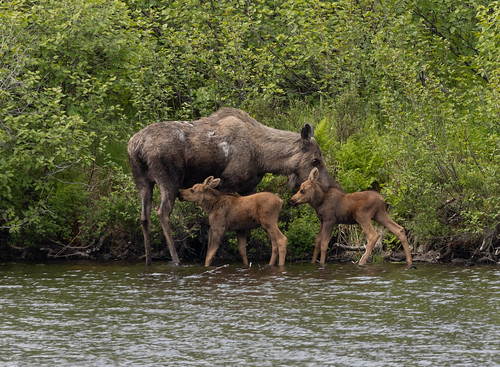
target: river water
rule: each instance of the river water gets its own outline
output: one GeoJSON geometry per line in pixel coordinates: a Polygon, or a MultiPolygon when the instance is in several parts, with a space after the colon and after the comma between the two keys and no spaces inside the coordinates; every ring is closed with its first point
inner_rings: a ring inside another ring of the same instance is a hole
{"type": "Polygon", "coordinates": [[[173,266],[167,263],[155,263],[148,269],[143,264],[118,262],[74,262],[41,265],[27,264],[0,264],[0,366],[13,366],[496,366],[500,365],[500,267],[472,267],[417,264],[417,269],[406,270],[403,264],[378,264],[362,267],[352,264],[329,264],[324,267],[299,263],[280,268],[257,265],[245,269],[235,265],[207,268],[196,265],[173,266]]]}

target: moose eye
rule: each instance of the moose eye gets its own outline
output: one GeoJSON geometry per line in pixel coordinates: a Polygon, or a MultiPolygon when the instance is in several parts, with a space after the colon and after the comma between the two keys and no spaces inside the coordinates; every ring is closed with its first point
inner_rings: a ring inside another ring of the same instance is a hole
{"type": "Polygon", "coordinates": [[[189,191],[192,193],[196,192],[195,191],[193,188],[189,191]]]}
{"type": "Polygon", "coordinates": [[[303,189],[301,189],[300,192],[301,194],[305,194],[305,190],[303,189]]]}
{"type": "Polygon", "coordinates": [[[314,166],[318,166],[320,164],[320,160],[316,158],[312,161],[312,165],[314,166]]]}

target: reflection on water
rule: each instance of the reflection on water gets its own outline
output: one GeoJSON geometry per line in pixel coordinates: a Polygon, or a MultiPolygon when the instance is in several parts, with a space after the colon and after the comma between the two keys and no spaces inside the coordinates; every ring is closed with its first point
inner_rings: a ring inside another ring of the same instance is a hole
{"type": "Polygon", "coordinates": [[[310,264],[291,264],[282,269],[255,265],[248,269],[231,266],[207,269],[199,266],[185,265],[177,268],[165,263],[156,263],[148,270],[143,264],[78,262],[46,265],[0,264],[0,365],[25,366],[65,365],[176,366],[293,366],[484,366],[499,365],[500,315],[500,269],[496,267],[462,267],[419,264],[416,270],[406,270],[402,264],[380,264],[368,266],[329,264],[323,268],[310,264]]]}

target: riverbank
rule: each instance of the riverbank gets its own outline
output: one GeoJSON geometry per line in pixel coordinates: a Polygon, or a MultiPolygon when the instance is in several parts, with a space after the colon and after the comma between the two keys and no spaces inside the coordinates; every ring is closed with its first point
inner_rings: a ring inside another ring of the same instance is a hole
{"type": "MultiPolygon", "coordinates": [[[[141,244],[102,244],[82,246],[67,246],[52,243],[44,246],[32,246],[20,247],[9,246],[4,244],[0,245],[0,262],[7,262],[38,261],[43,262],[55,260],[94,260],[98,261],[115,260],[122,260],[141,261],[144,257],[144,250],[141,244]]],[[[450,263],[469,265],[500,265],[500,241],[498,237],[476,242],[465,241],[465,237],[458,236],[444,241],[425,244],[412,249],[413,261],[417,263],[443,264],[450,263]]],[[[350,246],[337,243],[331,243],[327,256],[327,262],[341,263],[346,262],[357,262],[365,250],[364,246],[350,246]]],[[[188,262],[203,263],[207,247],[200,243],[196,243],[191,246],[182,245],[178,250],[181,261],[188,262]]],[[[374,252],[371,258],[371,263],[405,261],[404,251],[397,251],[385,250],[380,246],[375,248],[374,252]]],[[[214,260],[215,263],[232,263],[241,261],[238,252],[226,244],[221,246],[214,260]]],[[[249,260],[253,262],[263,262],[268,261],[270,254],[270,248],[264,247],[256,248],[249,244],[248,251],[249,260]]],[[[298,257],[287,256],[287,262],[308,262],[312,255],[312,246],[309,251],[305,251],[298,257]]],[[[166,248],[159,251],[152,251],[153,261],[170,261],[170,256],[166,248]]]]}

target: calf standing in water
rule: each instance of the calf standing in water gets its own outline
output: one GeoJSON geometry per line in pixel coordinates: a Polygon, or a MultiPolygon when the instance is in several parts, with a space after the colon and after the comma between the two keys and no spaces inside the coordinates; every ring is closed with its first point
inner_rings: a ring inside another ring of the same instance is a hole
{"type": "Polygon", "coordinates": [[[180,191],[181,198],[187,201],[196,202],[208,213],[210,226],[208,248],[205,262],[205,266],[209,266],[218,248],[223,235],[229,230],[235,230],[238,238],[238,249],[245,266],[249,265],[246,253],[246,238],[245,231],[261,226],[267,233],[271,240],[272,248],[272,253],[269,265],[274,265],[279,254],[279,265],[284,265],[285,261],[287,242],[287,238],[282,234],[277,225],[279,213],[283,202],[278,196],[268,192],[262,192],[247,196],[239,196],[222,193],[214,189],[220,184],[220,178],[215,179],[211,175],[201,184],[196,184],[191,188],[180,191]]]}
{"type": "Polygon", "coordinates": [[[366,250],[359,262],[360,265],[365,265],[379,237],[371,223],[371,219],[383,225],[398,237],[404,249],[407,265],[412,266],[412,259],[404,229],[391,220],[386,210],[386,203],[380,194],[374,191],[363,191],[348,194],[337,185],[331,186],[327,191],[323,191],[318,182],[319,173],[316,168],[313,168],[307,181],[301,184],[299,191],[291,199],[291,203],[295,205],[309,203],[315,210],[320,221],[320,229],[316,239],[312,262],[316,262],[319,250],[321,248],[320,264],[324,264],[328,245],[335,224],[352,224],[359,223],[367,238],[366,250]]]}

